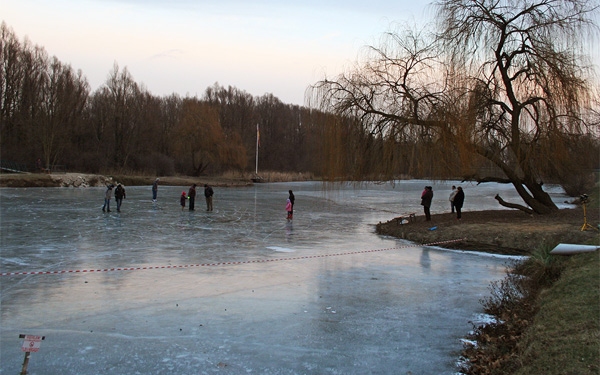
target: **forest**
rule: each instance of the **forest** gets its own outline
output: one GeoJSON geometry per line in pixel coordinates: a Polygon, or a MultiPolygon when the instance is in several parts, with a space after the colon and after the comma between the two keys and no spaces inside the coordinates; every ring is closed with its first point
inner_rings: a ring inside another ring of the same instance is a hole
{"type": "Polygon", "coordinates": [[[217,83],[205,89],[202,97],[182,97],[176,94],[160,97],[153,95],[142,83],[136,82],[131,72],[115,63],[102,86],[92,92],[83,72],[73,68],[55,56],[50,57],[43,47],[19,38],[5,22],[0,26],[1,42],[0,98],[1,160],[15,163],[31,171],[35,169],[35,161],[40,158],[44,169],[74,171],[90,173],[125,173],[159,175],[215,175],[226,172],[253,174],[255,169],[255,152],[258,130],[260,134],[260,170],[286,172],[305,172],[320,178],[339,179],[368,179],[385,180],[402,176],[423,177],[437,173],[436,162],[432,157],[430,139],[394,145],[392,153],[388,152],[392,138],[384,138],[362,129],[355,119],[301,106],[285,104],[273,95],[253,96],[235,87],[222,87],[217,83]],[[387,168],[394,162],[394,171],[387,168]]]}

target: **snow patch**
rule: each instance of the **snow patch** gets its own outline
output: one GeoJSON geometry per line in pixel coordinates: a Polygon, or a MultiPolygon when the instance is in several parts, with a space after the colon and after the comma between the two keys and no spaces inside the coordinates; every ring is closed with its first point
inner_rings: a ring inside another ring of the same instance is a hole
{"type": "Polygon", "coordinates": [[[270,249],[278,252],[282,252],[289,253],[294,252],[294,250],[289,248],[280,247],[276,246],[268,246],[267,249],[270,249]]]}

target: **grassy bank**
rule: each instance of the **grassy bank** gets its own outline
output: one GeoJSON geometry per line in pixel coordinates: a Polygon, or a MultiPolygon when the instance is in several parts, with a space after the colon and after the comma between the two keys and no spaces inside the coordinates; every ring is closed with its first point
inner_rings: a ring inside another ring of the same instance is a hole
{"type": "Polygon", "coordinates": [[[559,279],[548,289],[541,293],[538,302],[539,310],[516,348],[516,359],[522,366],[515,374],[523,375],[538,374],[554,375],[575,374],[600,374],[600,352],[600,258],[598,252],[575,255],[564,259],[564,269],[559,279]]]}
{"type": "MultiPolygon", "coordinates": [[[[477,327],[468,339],[477,342],[477,346],[468,346],[463,353],[469,364],[461,371],[467,375],[542,374],[546,375],[587,374],[600,374],[600,255],[598,251],[567,256],[550,255],[551,246],[541,245],[531,252],[529,259],[516,265],[503,280],[491,284],[491,295],[482,301],[485,311],[497,318],[498,322],[477,327]]],[[[591,210],[599,211],[597,190],[587,204],[591,210]]],[[[588,244],[599,245],[599,233],[594,229],[589,229],[595,235],[588,240],[588,244]]]]}

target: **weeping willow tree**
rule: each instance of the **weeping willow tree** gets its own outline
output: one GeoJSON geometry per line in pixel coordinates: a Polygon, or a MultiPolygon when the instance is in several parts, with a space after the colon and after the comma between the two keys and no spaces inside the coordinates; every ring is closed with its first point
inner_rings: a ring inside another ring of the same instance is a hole
{"type": "MultiPolygon", "coordinates": [[[[525,204],[506,202],[498,196],[499,204],[538,214],[550,213],[557,208],[543,188],[543,177],[577,170],[569,154],[575,140],[583,137],[598,141],[598,96],[589,78],[593,72],[586,62],[584,53],[596,29],[593,19],[598,8],[596,1],[578,0],[444,0],[436,3],[438,28],[435,32],[394,32],[385,34],[380,47],[368,47],[366,56],[351,70],[333,79],[325,79],[313,85],[312,98],[323,110],[354,119],[363,132],[381,140],[385,144],[412,149],[414,167],[437,177],[461,175],[479,181],[511,182],[525,204]],[[491,164],[498,173],[482,174],[482,163],[491,164]]],[[[380,166],[387,171],[400,167],[402,157],[380,166]]]]}

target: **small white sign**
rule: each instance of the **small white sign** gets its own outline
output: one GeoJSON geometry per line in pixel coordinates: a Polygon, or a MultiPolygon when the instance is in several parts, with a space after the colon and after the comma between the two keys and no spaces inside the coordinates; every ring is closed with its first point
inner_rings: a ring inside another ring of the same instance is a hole
{"type": "Polygon", "coordinates": [[[23,344],[22,345],[22,351],[25,352],[38,352],[38,351],[40,347],[42,339],[43,341],[43,336],[29,335],[25,335],[23,344]]]}

